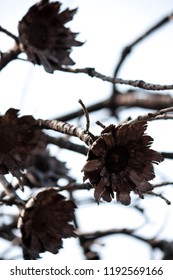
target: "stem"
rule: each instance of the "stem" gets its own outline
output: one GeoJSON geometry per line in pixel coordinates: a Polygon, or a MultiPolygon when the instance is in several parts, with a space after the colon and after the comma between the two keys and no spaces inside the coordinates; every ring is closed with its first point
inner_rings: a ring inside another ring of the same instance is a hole
{"type": "Polygon", "coordinates": [[[173,153],[169,152],[161,152],[161,153],[163,156],[164,157],[168,159],[173,159],[173,153]]]}

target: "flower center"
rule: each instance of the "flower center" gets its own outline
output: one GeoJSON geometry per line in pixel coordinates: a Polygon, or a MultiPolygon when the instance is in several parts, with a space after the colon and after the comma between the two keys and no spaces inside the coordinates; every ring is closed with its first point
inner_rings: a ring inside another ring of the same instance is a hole
{"type": "Polygon", "coordinates": [[[116,146],[108,152],[106,156],[105,163],[107,170],[112,173],[116,173],[122,170],[127,166],[129,158],[129,154],[125,146],[123,146],[119,145],[121,146],[116,146]]]}
{"type": "Polygon", "coordinates": [[[28,32],[28,40],[30,44],[39,49],[42,50],[46,49],[48,44],[48,38],[49,38],[48,34],[48,30],[44,23],[38,22],[34,22],[33,24],[31,23],[28,27],[29,31],[28,32]]]}

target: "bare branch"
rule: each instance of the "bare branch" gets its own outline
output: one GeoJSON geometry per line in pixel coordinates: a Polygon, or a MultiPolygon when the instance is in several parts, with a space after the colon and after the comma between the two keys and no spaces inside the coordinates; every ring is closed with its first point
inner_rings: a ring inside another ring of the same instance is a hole
{"type": "Polygon", "coordinates": [[[140,121],[151,121],[157,119],[159,116],[159,118],[164,117],[165,119],[165,114],[171,112],[173,112],[173,107],[167,107],[169,108],[165,108],[155,112],[146,114],[147,115],[139,116],[135,119],[128,121],[128,123],[132,123],[140,121]]]}
{"type": "Polygon", "coordinates": [[[1,53],[0,56],[0,71],[10,62],[13,60],[17,59],[18,55],[22,52],[19,46],[17,45],[15,45],[14,48],[13,48],[7,52],[5,53],[1,53]]]}
{"type": "MultiPolygon", "coordinates": [[[[133,91],[129,91],[125,93],[116,95],[112,100],[112,97],[104,100],[89,106],[87,106],[87,110],[89,114],[90,113],[98,111],[104,108],[106,108],[112,111],[115,110],[120,107],[137,107],[149,109],[158,110],[172,106],[173,106],[173,99],[171,95],[169,94],[156,93],[148,92],[141,92],[134,90],[133,91]]],[[[83,111],[80,109],[68,114],[63,115],[58,117],[55,117],[54,119],[65,122],[81,116],[83,111]]]]}
{"type": "Polygon", "coordinates": [[[59,138],[50,136],[49,135],[45,135],[47,143],[56,145],[60,147],[61,148],[76,152],[84,155],[87,155],[87,151],[88,151],[87,147],[73,143],[74,142],[71,142],[67,139],[60,137],[59,138]]]}
{"type": "Polygon", "coordinates": [[[90,122],[89,118],[89,114],[82,100],[80,98],[78,101],[81,105],[83,109],[84,115],[85,113],[86,123],[86,127],[85,131],[88,132],[89,132],[90,122]]]}
{"type": "Polygon", "coordinates": [[[167,94],[162,94],[149,92],[129,91],[127,93],[116,95],[113,100],[114,106],[121,107],[119,106],[137,107],[149,109],[159,110],[165,108],[172,106],[173,106],[173,99],[171,95],[167,94]]]}
{"type": "Polygon", "coordinates": [[[0,174],[0,182],[3,188],[4,188],[4,192],[1,193],[0,198],[0,205],[4,204],[9,205],[10,205],[10,206],[14,204],[20,207],[21,206],[23,206],[25,204],[23,200],[19,197],[15,191],[15,190],[10,183],[6,180],[5,176],[0,174]],[[4,196],[8,196],[10,198],[4,199],[3,199],[4,196]]]}
{"type": "Polygon", "coordinates": [[[38,119],[37,122],[38,126],[42,129],[50,129],[59,132],[69,135],[74,136],[78,138],[88,145],[92,144],[94,140],[92,136],[91,138],[91,135],[83,129],[70,124],[59,121],[53,120],[46,120],[38,119]]]}
{"type": "Polygon", "coordinates": [[[142,80],[132,80],[117,78],[113,78],[102,74],[94,70],[96,69],[92,68],[86,67],[88,68],[79,68],[75,69],[69,68],[61,68],[61,71],[73,73],[83,73],[89,75],[89,76],[98,78],[104,81],[111,82],[109,83],[116,84],[120,84],[127,85],[140,88],[142,89],[149,90],[157,91],[164,90],[169,90],[173,89],[173,84],[167,85],[154,84],[146,82],[142,80]]]}
{"type": "Polygon", "coordinates": [[[169,185],[173,185],[173,182],[169,181],[168,182],[164,182],[156,184],[152,184],[153,188],[166,186],[169,185]]]}
{"type": "Polygon", "coordinates": [[[5,176],[0,174],[0,181],[1,185],[4,189],[5,196],[6,195],[10,197],[10,198],[14,198],[15,196],[15,192],[13,188],[10,183],[9,183],[5,177],[5,176]]]}
{"type": "Polygon", "coordinates": [[[147,193],[147,194],[158,197],[162,199],[166,202],[167,205],[171,205],[171,202],[161,194],[156,193],[152,191],[148,192],[147,193]]]}
{"type": "Polygon", "coordinates": [[[172,20],[173,14],[172,12],[171,14],[170,14],[163,18],[153,26],[146,31],[130,44],[124,48],[121,55],[120,60],[117,66],[116,67],[114,74],[114,78],[116,77],[120,69],[120,68],[127,57],[131,52],[133,47],[134,47],[152,33],[156,31],[157,29],[161,27],[165,24],[172,20]]]}
{"type": "MultiPolygon", "coordinates": [[[[83,111],[84,110],[81,109],[77,110],[71,113],[66,114],[62,116],[57,117],[55,118],[56,120],[65,122],[73,119],[78,117],[82,115],[83,111]]],[[[89,106],[87,106],[87,109],[88,113],[95,112],[102,109],[107,107],[110,102],[106,99],[105,101],[102,101],[89,106]]]]}
{"type": "Polygon", "coordinates": [[[17,44],[19,43],[19,41],[18,37],[13,34],[7,30],[5,29],[1,26],[0,27],[0,32],[3,32],[4,33],[13,39],[14,39],[17,44]]]}

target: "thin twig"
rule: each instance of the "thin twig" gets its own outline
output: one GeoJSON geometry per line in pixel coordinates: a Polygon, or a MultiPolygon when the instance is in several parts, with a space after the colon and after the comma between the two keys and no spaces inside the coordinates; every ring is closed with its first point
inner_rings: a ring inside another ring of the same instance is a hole
{"type": "Polygon", "coordinates": [[[165,248],[165,244],[169,242],[162,240],[157,240],[154,238],[146,238],[141,236],[134,233],[136,231],[133,229],[128,229],[124,228],[122,229],[114,229],[99,231],[92,232],[86,233],[78,233],[78,236],[83,237],[85,237],[86,240],[93,241],[99,238],[105,237],[110,235],[119,234],[125,234],[143,242],[147,243],[148,244],[153,248],[160,248],[163,252],[165,248]]]}
{"type": "MultiPolygon", "coordinates": [[[[131,52],[133,48],[134,47],[143,40],[149,35],[155,31],[166,23],[167,23],[172,19],[173,13],[170,14],[162,19],[160,21],[150,28],[135,40],[130,44],[123,49],[120,59],[115,69],[113,77],[116,78],[119,71],[124,62],[127,57],[131,52]]],[[[111,101],[116,100],[116,98],[118,98],[122,96],[118,90],[115,83],[113,85],[113,91],[111,97],[111,101]]],[[[112,109],[116,114],[116,107],[112,109]]],[[[161,109],[161,108],[158,108],[154,107],[154,109],[161,109]]],[[[166,107],[167,106],[163,106],[162,108],[166,107]]],[[[168,105],[171,106],[171,105],[172,104],[168,105]]],[[[116,103],[115,104],[116,106],[116,103]]],[[[139,107],[139,104],[138,105],[139,107]]]]}
{"type": "MultiPolygon", "coordinates": [[[[120,107],[138,107],[147,109],[158,110],[172,106],[173,106],[173,99],[171,95],[170,94],[154,93],[149,91],[145,92],[141,92],[134,90],[115,96],[113,99],[108,98],[102,101],[86,107],[89,114],[90,113],[95,112],[104,108],[104,109],[108,109],[112,111],[115,110],[120,107]]],[[[80,109],[68,114],[63,115],[58,117],[53,118],[60,121],[66,122],[73,119],[79,117],[82,113],[84,111],[80,109]]]]}
{"type": "Polygon", "coordinates": [[[5,53],[1,53],[0,56],[0,71],[10,62],[16,59],[17,59],[18,55],[22,52],[19,46],[17,45],[15,45],[14,48],[13,48],[7,52],[5,53]]]}
{"type": "Polygon", "coordinates": [[[3,32],[4,33],[13,39],[14,39],[17,44],[19,44],[19,40],[18,37],[13,34],[7,30],[5,29],[1,26],[0,27],[0,32],[3,32]]]}
{"type": "Polygon", "coordinates": [[[15,191],[15,190],[12,185],[8,182],[4,175],[1,175],[0,173],[0,182],[3,188],[4,188],[4,192],[1,193],[0,198],[0,202],[1,206],[3,204],[10,205],[10,206],[14,204],[15,205],[19,206],[19,207],[25,204],[23,200],[19,197],[15,191]],[[2,198],[6,196],[6,194],[9,198],[8,199],[4,199],[2,198]]]}
{"type": "Polygon", "coordinates": [[[80,98],[78,101],[81,105],[83,109],[84,114],[86,119],[86,127],[85,131],[88,132],[89,132],[90,122],[88,110],[86,108],[82,100],[80,98]]]}
{"type": "Polygon", "coordinates": [[[73,73],[83,73],[89,75],[89,76],[98,78],[104,81],[111,82],[109,83],[116,84],[120,84],[127,85],[140,88],[147,90],[159,91],[162,90],[169,90],[173,89],[173,84],[167,85],[154,84],[146,82],[142,80],[132,80],[117,78],[113,78],[102,74],[96,71],[95,70],[94,68],[90,68],[86,67],[88,68],[79,68],[75,69],[69,68],[61,68],[61,71],[73,73]]]}
{"type": "Polygon", "coordinates": [[[47,143],[56,145],[60,147],[61,148],[76,152],[86,156],[88,151],[88,148],[85,146],[80,145],[72,142],[67,139],[60,137],[54,137],[49,135],[45,135],[45,139],[47,143]]]}
{"type": "Polygon", "coordinates": [[[173,182],[167,181],[169,182],[164,182],[156,184],[152,184],[153,188],[166,186],[169,185],[173,185],[173,182]]]}
{"type": "Polygon", "coordinates": [[[95,121],[97,122],[95,123],[104,129],[106,126],[99,121],[95,121]]]}
{"type": "Polygon", "coordinates": [[[138,116],[138,117],[129,121],[128,122],[128,123],[132,123],[140,121],[151,121],[156,119],[161,116],[164,116],[165,118],[165,114],[171,112],[173,112],[173,107],[167,107],[169,108],[165,108],[152,113],[148,113],[148,114],[142,116],[138,116]]]}
{"type": "Polygon", "coordinates": [[[4,175],[1,175],[0,173],[0,182],[2,186],[4,189],[5,194],[11,198],[14,198],[16,194],[15,195],[15,191],[11,185],[7,180],[4,175]]]}
{"type": "MultiPolygon", "coordinates": [[[[89,106],[87,106],[87,109],[88,113],[95,112],[104,108],[107,108],[108,107],[110,102],[107,99],[102,101],[89,106]]],[[[82,109],[78,110],[77,110],[71,113],[67,114],[54,118],[55,119],[59,121],[67,122],[68,121],[78,117],[82,115],[83,111],[82,109]]]]}
{"type": "Polygon", "coordinates": [[[166,114],[165,112],[165,114],[157,116],[152,120],[173,120],[173,114],[166,114]]]}
{"type": "Polygon", "coordinates": [[[146,39],[147,36],[154,32],[159,28],[163,26],[163,25],[167,23],[171,20],[172,20],[173,14],[172,12],[171,14],[170,14],[163,18],[153,26],[150,28],[140,36],[136,39],[130,44],[124,48],[122,52],[121,57],[117,66],[114,72],[114,78],[116,77],[120,69],[120,68],[127,57],[131,52],[133,47],[135,46],[143,40],[146,39]]]}
{"type": "Polygon", "coordinates": [[[171,205],[171,202],[161,194],[156,193],[152,191],[148,192],[147,193],[147,194],[158,197],[162,199],[166,202],[167,205],[171,205]]]}
{"type": "Polygon", "coordinates": [[[88,190],[93,189],[93,186],[89,183],[79,183],[73,182],[75,183],[71,183],[66,186],[61,187],[57,190],[59,191],[60,191],[60,192],[65,190],[71,192],[81,190],[88,190]]]}

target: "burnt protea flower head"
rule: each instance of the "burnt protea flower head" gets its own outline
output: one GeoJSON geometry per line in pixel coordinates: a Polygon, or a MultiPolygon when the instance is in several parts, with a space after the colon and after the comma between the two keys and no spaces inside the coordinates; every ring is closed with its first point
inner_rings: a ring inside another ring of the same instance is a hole
{"type": "Polygon", "coordinates": [[[21,170],[27,167],[32,157],[32,154],[38,150],[46,146],[44,142],[44,138],[43,134],[40,130],[36,125],[36,121],[33,117],[28,115],[26,116],[18,117],[18,110],[11,108],[2,116],[0,116],[0,174],[6,174],[10,171],[13,176],[15,176],[20,180],[22,175],[21,170]]]}
{"type": "Polygon", "coordinates": [[[47,251],[56,254],[62,246],[62,238],[67,238],[76,236],[74,232],[74,227],[71,223],[74,217],[74,210],[76,207],[73,201],[65,200],[65,197],[59,194],[55,189],[51,188],[52,189],[45,190],[37,194],[36,197],[29,199],[24,210],[22,210],[21,214],[19,219],[18,226],[21,230],[22,236],[22,243],[24,251],[25,258],[30,259],[34,259],[38,258],[40,253],[47,251]]]}
{"type": "Polygon", "coordinates": [[[58,1],[56,2],[49,3],[49,1],[40,1],[40,2],[32,6],[27,13],[22,19],[19,23],[19,40],[21,44],[22,49],[27,53],[28,59],[35,64],[42,65],[48,73],[53,73],[57,69],[61,69],[63,66],[72,65],[74,64],[73,60],[69,56],[72,46],[80,46],[84,43],[75,40],[77,33],[71,32],[69,28],[65,27],[65,24],[73,19],[73,15],[76,13],[76,9],[71,10],[67,9],[61,12],[60,11],[61,4],[58,1]]]}
{"type": "Polygon", "coordinates": [[[144,121],[138,121],[124,124],[117,126],[111,125],[103,129],[101,134],[89,149],[87,161],[83,168],[84,174],[84,181],[88,178],[95,189],[95,198],[98,203],[101,198],[106,201],[110,202],[114,196],[114,192],[116,192],[116,199],[125,205],[129,205],[131,200],[130,193],[132,191],[136,192],[142,198],[144,193],[152,190],[152,186],[148,181],[152,180],[155,176],[152,163],[160,163],[163,159],[161,154],[149,148],[154,140],[150,136],[143,134],[147,127],[147,123],[144,121]]]}

